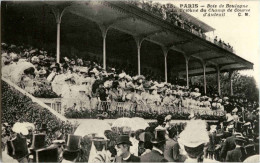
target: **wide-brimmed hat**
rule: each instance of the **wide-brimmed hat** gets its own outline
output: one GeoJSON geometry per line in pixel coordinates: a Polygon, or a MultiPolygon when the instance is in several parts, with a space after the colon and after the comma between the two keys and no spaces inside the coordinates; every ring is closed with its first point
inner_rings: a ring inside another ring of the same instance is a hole
{"type": "Polygon", "coordinates": [[[144,90],[143,86],[139,86],[134,88],[136,89],[134,90],[140,91],[144,91],[144,90]]]}
{"type": "Polygon", "coordinates": [[[108,117],[108,113],[106,112],[101,113],[103,114],[97,114],[97,118],[103,119],[108,117]]]}
{"type": "Polygon", "coordinates": [[[127,75],[125,75],[125,77],[128,81],[132,80],[131,76],[127,75]]]}
{"type": "Polygon", "coordinates": [[[208,143],[209,141],[209,136],[208,134],[206,121],[200,120],[190,120],[187,124],[184,130],[180,133],[178,141],[181,144],[187,147],[194,148],[199,146],[202,144],[208,143]]]}
{"type": "Polygon", "coordinates": [[[166,90],[168,88],[162,87],[160,87],[157,91],[157,93],[160,93],[166,90]]]}
{"type": "Polygon", "coordinates": [[[37,73],[40,75],[45,75],[47,73],[46,70],[42,69],[37,73]]]}
{"type": "Polygon", "coordinates": [[[240,135],[236,135],[235,137],[235,141],[242,142],[246,142],[246,138],[240,135]]]}
{"type": "Polygon", "coordinates": [[[34,64],[38,64],[40,61],[40,59],[36,56],[35,56],[31,58],[31,62],[34,64]]]}
{"type": "Polygon", "coordinates": [[[58,65],[56,64],[52,64],[50,67],[51,69],[56,68],[58,68],[58,65]]]}
{"type": "Polygon", "coordinates": [[[82,137],[77,135],[73,135],[69,134],[67,139],[67,143],[66,146],[65,151],[75,152],[80,150],[80,142],[82,137]]]}
{"type": "Polygon", "coordinates": [[[129,136],[127,135],[119,135],[116,140],[116,145],[123,144],[127,144],[131,146],[132,146],[132,142],[129,140],[129,136]]]}
{"type": "Polygon", "coordinates": [[[82,73],[88,73],[88,67],[80,67],[79,71],[82,73]]]}
{"type": "Polygon", "coordinates": [[[139,79],[145,80],[145,77],[142,75],[138,75],[137,78],[137,80],[141,80],[139,79]]]}
{"type": "Polygon", "coordinates": [[[157,88],[154,84],[154,86],[150,87],[149,90],[157,90],[157,88]]]}
{"type": "Polygon", "coordinates": [[[123,79],[126,75],[126,73],[123,73],[119,74],[119,79],[123,79]]]}
{"type": "Polygon", "coordinates": [[[232,113],[236,113],[238,110],[238,108],[234,108],[232,111],[232,113]]]}

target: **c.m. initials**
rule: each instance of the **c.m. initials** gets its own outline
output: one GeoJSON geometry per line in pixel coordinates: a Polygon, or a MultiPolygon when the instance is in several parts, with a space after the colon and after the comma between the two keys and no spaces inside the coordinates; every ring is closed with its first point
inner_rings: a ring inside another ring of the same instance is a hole
{"type": "MultiPolygon", "coordinates": [[[[249,16],[249,13],[244,13],[244,17],[245,16],[249,16]]],[[[238,16],[243,16],[241,13],[238,13],[238,16]]]]}

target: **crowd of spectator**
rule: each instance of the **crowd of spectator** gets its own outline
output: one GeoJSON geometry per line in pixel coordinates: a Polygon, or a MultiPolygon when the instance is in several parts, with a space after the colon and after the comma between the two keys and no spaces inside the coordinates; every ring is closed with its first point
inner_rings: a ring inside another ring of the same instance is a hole
{"type": "MultiPolygon", "coordinates": [[[[157,113],[162,114],[174,113],[177,119],[185,117],[184,119],[188,118],[191,110],[202,110],[207,116],[207,111],[219,111],[223,112],[228,110],[224,106],[230,102],[229,97],[220,97],[216,95],[210,97],[201,95],[200,90],[195,87],[188,88],[184,86],[175,85],[170,83],[156,81],[141,75],[131,76],[125,72],[124,68],[116,69],[108,66],[106,71],[97,63],[92,61],[84,60],[80,58],[70,58],[64,57],[61,63],[56,63],[54,58],[48,55],[49,53],[43,49],[38,49],[31,47],[18,46],[14,45],[8,45],[2,42],[2,76],[10,80],[24,89],[36,97],[45,98],[55,98],[60,97],[63,113],[67,110],[73,110],[82,111],[82,114],[88,114],[88,118],[94,116],[89,114],[94,111],[99,110],[105,111],[115,115],[118,112],[114,110],[113,103],[124,103],[123,109],[128,110],[130,115],[138,115],[138,110],[144,118],[155,117],[157,113]],[[181,115],[176,114],[176,110],[181,111],[181,115]],[[184,109],[189,110],[187,115],[184,109]],[[101,103],[110,106],[102,106],[101,103]]],[[[244,99],[235,99],[238,100],[246,100],[244,99]]],[[[224,114],[218,115],[223,116],[224,114]]]]}
{"type": "MultiPolygon", "coordinates": [[[[97,63],[80,59],[81,58],[71,59],[65,57],[60,64],[56,63],[54,58],[50,57],[46,51],[32,48],[27,48],[22,46],[8,45],[2,42],[2,75],[21,87],[36,97],[49,98],[61,97],[62,108],[68,109],[72,107],[77,110],[96,110],[101,101],[112,102],[123,102],[130,104],[125,106],[129,108],[131,102],[138,105],[131,105],[139,108],[136,110],[141,110],[146,112],[159,113],[174,111],[170,109],[180,108],[211,110],[219,110],[224,111],[223,107],[224,101],[216,97],[212,98],[205,96],[201,96],[198,88],[190,89],[186,87],[163,82],[159,83],[150,79],[146,79],[143,75],[131,76],[123,70],[119,72],[114,68],[109,67],[105,70],[97,63]],[[217,108],[213,105],[218,102],[217,108]]],[[[132,108],[134,111],[137,108],[132,108]]]]}
{"type": "Polygon", "coordinates": [[[84,134],[82,135],[64,134],[60,132],[54,133],[55,137],[49,145],[45,139],[48,132],[46,126],[42,124],[41,128],[35,127],[35,125],[26,121],[21,122],[17,122],[12,125],[3,122],[2,129],[2,150],[3,148],[2,158],[4,161],[19,162],[50,162],[97,162],[101,163],[110,162],[122,162],[123,159],[132,162],[191,162],[257,162],[260,160],[252,160],[251,156],[256,157],[255,155],[259,156],[259,108],[254,110],[254,115],[256,115],[252,121],[247,120],[243,122],[234,120],[236,116],[230,116],[227,120],[215,122],[206,122],[195,118],[185,123],[171,123],[171,115],[164,116],[158,115],[156,123],[150,123],[148,127],[144,129],[139,129],[135,131],[129,130],[123,127],[119,130],[103,130],[104,137],[100,137],[97,133],[84,134]],[[162,153],[155,158],[156,151],[162,153]]]}
{"type": "MultiPolygon", "coordinates": [[[[2,131],[2,144],[4,157],[19,162],[33,162],[37,159],[51,159],[60,158],[57,162],[66,160],[71,161],[86,162],[97,157],[90,157],[93,143],[101,154],[108,154],[107,160],[100,162],[118,161],[123,157],[118,149],[119,141],[128,139],[133,141],[138,148],[131,154],[145,160],[144,156],[158,147],[164,155],[161,161],[169,160],[178,161],[188,160],[192,156],[188,148],[182,149],[183,153],[178,152],[185,144],[183,134],[187,136],[184,125],[173,125],[169,123],[171,119],[191,119],[203,119],[202,114],[197,114],[196,110],[208,111],[215,110],[225,111],[224,118],[217,117],[217,124],[209,124],[208,140],[203,148],[203,156],[220,161],[242,161],[253,154],[259,153],[258,149],[259,115],[259,105],[255,102],[249,102],[245,99],[230,97],[220,97],[216,95],[212,97],[202,96],[198,88],[189,88],[173,84],[148,80],[143,76],[130,76],[125,71],[118,72],[113,68],[109,67],[107,71],[102,69],[97,63],[80,59],[72,59],[66,58],[59,64],[42,49],[40,50],[12,45],[2,44],[2,75],[34,95],[36,91],[41,91],[43,87],[47,87],[45,96],[52,94],[63,99],[64,107],[76,110],[99,110],[98,105],[101,101],[119,103],[136,104],[131,110],[134,114],[130,116],[139,116],[135,110],[143,110],[149,119],[152,114],[153,119],[157,118],[157,124],[152,124],[144,131],[125,133],[124,129],[119,132],[109,131],[104,132],[106,139],[101,139],[92,135],[77,136],[72,134],[77,125],[61,121],[47,110],[32,102],[30,98],[23,95],[7,84],[2,81],[2,131]],[[167,140],[161,137],[164,141],[147,141],[139,137],[141,133],[148,134],[155,138],[162,129],[167,140]],[[238,160],[233,160],[230,153],[235,148],[239,148],[242,153],[238,160]],[[168,155],[167,148],[160,148],[164,145],[174,149],[176,153],[168,155]],[[40,147],[34,149],[37,137],[41,137],[42,142],[40,147]],[[88,101],[90,108],[79,107],[81,101],[88,101]],[[186,109],[190,111],[179,114],[171,108],[176,108],[181,111],[186,109]],[[107,151],[98,146],[107,144],[107,151]],[[40,152],[44,153],[51,157],[41,157],[40,152]],[[127,133],[132,138],[121,137],[127,133]],[[172,147],[168,141],[176,141],[172,147]],[[231,147],[229,139],[233,139],[231,147]],[[70,145],[76,149],[71,149],[70,145]]],[[[106,114],[94,112],[91,117],[106,118],[106,114]]],[[[113,112],[113,110],[104,110],[100,111],[113,112]]],[[[198,160],[203,158],[195,156],[198,160]]],[[[186,145],[190,150],[191,146],[186,145]]],[[[132,107],[126,105],[128,109],[132,107]]]]}

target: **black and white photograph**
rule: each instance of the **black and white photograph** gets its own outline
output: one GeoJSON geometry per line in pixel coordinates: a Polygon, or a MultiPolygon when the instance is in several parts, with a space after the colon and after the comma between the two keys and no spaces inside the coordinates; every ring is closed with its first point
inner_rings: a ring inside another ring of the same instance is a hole
{"type": "Polygon", "coordinates": [[[0,163],[72,163],[77,162],[100,163],[133,162],[165,162],[206,163],[231,162],[260,163],[259,144],[259,118],[260,46],[260,1],[256,0],[66,0],[38,0],[17,1],[9,0],[0,0],[1,12],[0,16],[1,40],[1,146],[0,163]]]}

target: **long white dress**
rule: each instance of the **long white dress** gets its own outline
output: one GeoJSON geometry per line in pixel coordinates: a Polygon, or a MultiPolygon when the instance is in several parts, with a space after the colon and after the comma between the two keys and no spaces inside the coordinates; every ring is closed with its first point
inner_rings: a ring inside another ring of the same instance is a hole
{"type": "Polygon", "coordinates": [[[66,85],[65,78],[66,80],[66,75],[64,74],[58,74],[60,75],[56,75],[51,84],[52,88],[52,89],[57,95],[61,95],[62,93],[62,88],[65,83],[66,85]]]}

